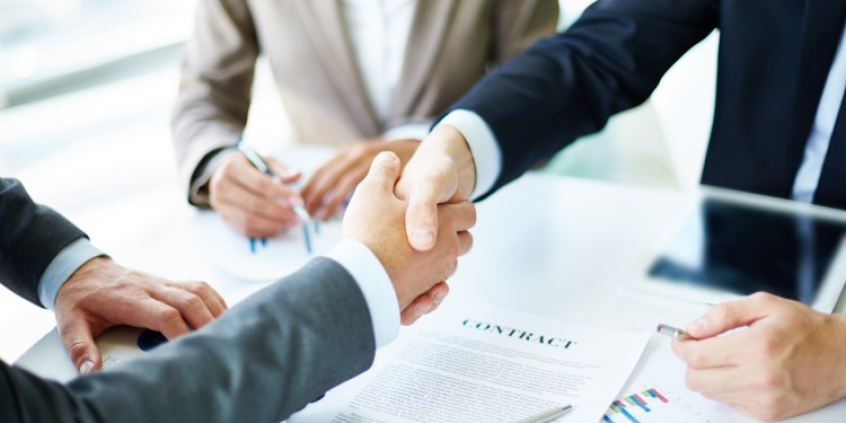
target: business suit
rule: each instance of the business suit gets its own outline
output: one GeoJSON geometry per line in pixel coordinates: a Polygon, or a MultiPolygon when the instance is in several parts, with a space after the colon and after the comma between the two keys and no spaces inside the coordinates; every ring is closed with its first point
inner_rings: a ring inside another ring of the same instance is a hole
{"type": "Polygon", "coordinates": [[[0,421],[7,423],[116,422],[161,423],[215,422],[276,423],[286,418],[331,388],[367,369],[372,363],[375,347],[372,325],[366,302],[357,285],[341,266],[329,259],[317,258],[299,271],[244,301],[201,330],[155,350],[147,357],[124,364],[113,370],[78,379],[65,385],[41,379],[23,370],[0,363],[0,421]]]}
{"type": "Polygon", "coordinates": [[[38,284],[41,276],[58,253],[74,241],[87,235],[50,208],[35,204],[18,180],[0,178],[0,282],[19,296],[37,305],[42,306],[38,297],[38,284]]]}
{"type": "MultiPolygon", "coordinates": [[[[179,95],[172,123],[176,154],[184,187],[189,189],[198,170],[211,153],[234,144],[246,123],[256,58],[260,53],[268,59],[296,138],[299,142],[329,145],[377,137],[391,129],[406,124],[430,122],[481,78],[489,67],[502,64],[541,37],[553,33],[559,16],[556,0],[418,0],[407,45],[403,69],[391,105],[391,113],[386,122],[380,122],[366,94],[343,19],[341,7],[338,0],[203,0],[199,4],[195,33],[185,55],[179,95]]],[[[208,199],[192,199],[202,207],[208,199]]]]}
{"type": "MultiPolygon", "coordinates": [[[[375,351],[374,329],[367,303],[357,283],[341,265],[327,258],[316,258],[299,271],[246,300],[209,325],[175,342],[161,347],[146,357],[105,373],[78,379],[66,385],[44,380],[25,371],[0,362],[0,423],[32,422],[258,422],[277,423],[331,388],[362,372],[371,365],[375,351]]],[[[37,284],[42,273],[60,250],[85,234],[49,208],[34,204],[18,181],[0,178],[0,282],[37,304],[37,284]]]]}
{"type": "MultiPolygon", "coordinates": [[[[601,0],[591,6],[569,31],[541,41],[487,78],[452,107],[474,111],[492,128],[502,153],[502,171],[493,187],[494,191],[581,136],[601,129],[611,115],[646,101],[670,66],[684,53],[715,29],[721,30],[716,107],[713,128],[704,167],[702,183],[778,197],[789,197],[839,39],[844,27],[844,2],[831,0],[787,0],[776,2],[759,0],[601,0]]],[[[841,108],[813,202],[846,209],[846,190],[841,188],[846,176],[846,108],[841,108]]]]}

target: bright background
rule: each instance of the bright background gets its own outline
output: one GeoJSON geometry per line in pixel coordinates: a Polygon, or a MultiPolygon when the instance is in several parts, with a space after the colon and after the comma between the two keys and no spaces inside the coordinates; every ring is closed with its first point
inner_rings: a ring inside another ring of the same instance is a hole
{"type": "MultiPolygon", "coordinates": [[[[36,201],[47,204],[69,217],[90,235],[95,244],[119,260],[131,260],[131,247],[147,228],[178,213],[190,213],[177,182],[169,129],[169,116],[176,93],[181,49],[191,32],[194,0],[0,0],[0,176],[20,178],[36,201]]],[[[650,102],[614,118],[605,130],[576,144],[550,162],[543,172],[674,189],[686,189],[697,185],[713,111],[717,37],[715,33],[685,56],[664,79],[650,102]]],[[[37,308],[0,288],[0,359],[12,361],[54,326],[51,313],[37,308]]],[[[270,71],[263,62],[258,68],[247,138],[260,146],[284,143],[291,139],[270,71]]],[[[562,29],[576,19],[590,0],[562,0],[562,29]]]]}

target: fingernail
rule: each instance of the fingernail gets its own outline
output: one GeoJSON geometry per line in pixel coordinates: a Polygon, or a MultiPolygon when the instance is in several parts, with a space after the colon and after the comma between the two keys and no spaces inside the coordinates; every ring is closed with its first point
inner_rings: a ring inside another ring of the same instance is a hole
{"type": "Polygon", "coordinates": [[[426,246],[431,245],[434,241],[434,231],[431,229],[415,229],[412,235],[412,241],[419,246],[426,246]]]}
{"type": "Polygon", "coordinates": [[[303,199],[297,196],[293,196],[288,198],[288,202],[291,204],[294,204],[302,206],[304,205],[304,203],[303,199]]]}
{"type": "Polygon", "coordinates": [[[687,326],[686,330],[691,333],[698,334],[703,332],[706,330],[707,326],[705,319],[700,317],[696,320],[692,322],[687,326]]]}
{"type": "Polygon", "coordinates": [[[383,151],[384,152],[380,152],[376,157],[377,162],[393,162],[397,160],[397,156],[392,153],[383,151]]]}
{"type": "Polygon", "coordinates": [[[443,291],[435,293],[432,299],[435,304],[440,304],[446,297],[448,292],[444,292],[443,291]]]}
{"type": "Polygon", "coordinates": [[[286,168],[283,173],[283,177],[289,178],[295,176],[300,173],[299,170],[294,169],[290,168],[286,168]]]}
{"type": "Polygon", "coordinates": [[[79,371],[81,375],[86,375],[90,373],[94,365],[94,363],[90,361],[85,361],[80,367],[79,371]]]}

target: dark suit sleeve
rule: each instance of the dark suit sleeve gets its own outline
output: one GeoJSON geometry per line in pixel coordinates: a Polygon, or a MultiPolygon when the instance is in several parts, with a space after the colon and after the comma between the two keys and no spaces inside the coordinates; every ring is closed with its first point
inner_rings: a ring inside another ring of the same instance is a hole
{"type": "Polygon", "coordinates": [[[245,300],[208,326],[175,342],[160,347],[145,358],[124,364],[113,370],[78,379],[66,385],[43,380],[23,370],[3,364],[0,368],[0,421],[7,423],[119,422],[128,423],[221,423],[238,422],[275,423],[283,420],[335,386],[369,368],[375,353],[373,326],[366,302],[356,282],[338,263],[319,257],[296,273],[245,300]]]}
{"type": "Polygon", "coordinates": [[[38,283],[43,273],[58,253],[74,241],[85,236],[83,232],[50,208],[35,204],[19,181],[12,179],[0,179],[0,282],[18,295],[41,307],[37,292],[38,283]]]}
{"type": "Polygon", "coordinates": [[[642,103],[649,97],[666,71],[689,49],[717,27],[719,13],[718,0],[600,0],[586,10],[580,19],[568,31],[540,41],[495,72],[486,77],[451,108],[471,110],[481,116],[493,131],[502,152],[502,170],[495,185],[494,190],[518,177],[528,169],[557,152],[581,136],[600,130],[611,115],[642,103]]]}

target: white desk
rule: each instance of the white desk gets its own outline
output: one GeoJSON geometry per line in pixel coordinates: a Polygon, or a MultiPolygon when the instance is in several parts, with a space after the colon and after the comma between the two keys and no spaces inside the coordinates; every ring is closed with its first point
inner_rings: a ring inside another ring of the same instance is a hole
{"type": "MultiPolygon", "coordinates": [[[[652,296],[627,289],[624,273],[637,254],[673,215],[680,212],[685,199],[679,192],[626,187],[582,180],[528,175],[479,205],[474,248],[469,255],[461,259],[458,272],[451,280],[452,297],[461,297],[581,323],[634,330],[651,330],[658,321],[682,326],[705,311],[705,306],[652,296]]],[[[187,213],[148,229],[149,236],[137,245],[138,255],[130,265],[174,279],[205,279],[229,298],[238,297],[259,286],[224,275],[198,251],[199,238],[192,224],[195,215],[187,213]]],[[[846,410],[846,400],[791,422],[840,422],[846,410]]],[[[38,373],[38,366],[29,366],[38,373]]]]}

